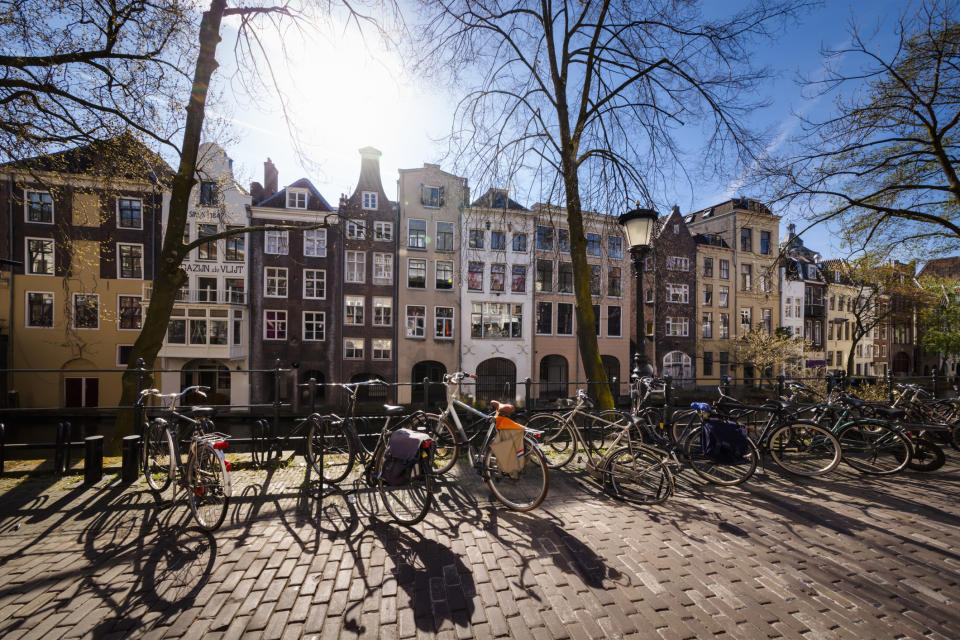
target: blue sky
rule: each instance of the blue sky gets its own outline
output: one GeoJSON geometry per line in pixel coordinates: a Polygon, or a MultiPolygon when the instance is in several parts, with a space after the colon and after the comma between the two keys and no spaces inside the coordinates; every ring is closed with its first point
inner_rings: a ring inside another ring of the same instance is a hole
{"type": "MultiPolygon", "coordinates": [[[[279,168],[281,186],[308,176],[332,204],[341,193],[351,192],[359,172],[359,147],[373,145],[383,152],[381,163],[384,186],[389,196],[396,196],[397,169],[419,167],[425,162],[441,162],[444,146],[438,142],[449,130],[454,100],[421,80],[403,75],[401,60],[373,39],[361,40],[354,31],[334,27],[306,44],[287,39],[289,66],[278,74],[292,110],[294,129],[289,131],[275,100],[261,99],[256,101],[230,100],[231,106],[217,111],[233,122],[237,142],[227,146],[243,183],[262,179],[262,162],[269,156],[279,168]]],[[[773,100],[771,106],[754,115],[753,125],[787,138],[797,127],[790,111],[801,111],[813,116],[829,112],[830,99],[809,99],[795,82],[798,75],[816,75],[822,67],[820,46],[833,47],[846,43],[848,22],[855,18],[864,33],[874,33],[879,45],[893,45],[895,20],[907,4],[892,0],[829,1],[808,11],[774,43],[756,49],[756,63],[772,68],[776,77],[762,92],[773,100]]],[[[684,213],[713,204],[734,195],[753,196],[749,190],[737,188],[736,183],[700,181],[692,191],[687,184],[677,184],[668,206],[676,202],[684,213]]],[[[842,250],[829,228],[814,228],[804,236],[806,245],[828,256],[840,255],[842,250]]],[[[795,220],[800,228],[807,226],[790,210],[774,210],[784,217],[780,235],[786,234],[786,223],[795,220]]],[[[475,191],[487,185],[471,185],[475,191]]],[[[707,3],[708,10],[719,5],[707,3]]]]}

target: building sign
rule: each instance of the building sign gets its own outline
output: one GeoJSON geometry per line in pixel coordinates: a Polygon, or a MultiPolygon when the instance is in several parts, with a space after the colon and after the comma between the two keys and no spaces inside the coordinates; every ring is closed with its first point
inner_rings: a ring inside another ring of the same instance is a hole
{"type": "Polygon", "coordinates": [[[806,368],[811,368],[826,367],[826,360],[806,360],[806,368]]]}
{"type": "Polygon", "coordinates": [[[205,222],[216,223],[220,221],[224,214],[223,207],[210,207],[208,208],[188,211],[188,220],[193,220],[199,222],[205,222]]]}
{"type": "Polygon", "coordinates": [[[241,276],[245,276],[245,265],[241,263],[200,263],[186,262],[182,265],[185,272],[189,273],[210,274],[227,274],[241,276]]]}

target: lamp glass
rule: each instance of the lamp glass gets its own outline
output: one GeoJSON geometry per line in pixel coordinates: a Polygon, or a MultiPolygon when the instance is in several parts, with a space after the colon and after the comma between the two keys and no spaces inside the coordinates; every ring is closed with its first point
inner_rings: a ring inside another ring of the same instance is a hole
{"type": "Polygon", "coordinates": [[[648,245],[650,241],[652,223],[652,219],[648,217],[640,217],[638,216],[628,221],[624,224],[629,245],[632,247],[648,245]]]}

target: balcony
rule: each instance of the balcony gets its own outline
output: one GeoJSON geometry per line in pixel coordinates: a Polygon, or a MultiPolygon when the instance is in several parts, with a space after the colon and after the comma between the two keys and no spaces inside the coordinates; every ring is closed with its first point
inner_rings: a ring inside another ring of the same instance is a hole
{"type": "MultiPolygon", "coordinates": [[[[209,289],[190,289],[183,288],[177,291],[175,302],[182,303],[199,303],[216,304],[243,305],[247,304],[246,292],[232,289],[226,291],[209,289]]],[[[152,293],[152,285],[145,285],[143,292],[143,304],[149,303],[152,293]]]]}
{"type": "Polygon", "coordinates": [[[825,317],[825,306],[822,304],[804,303],[804,315],[808,318],[820,318],[825,317]]]}

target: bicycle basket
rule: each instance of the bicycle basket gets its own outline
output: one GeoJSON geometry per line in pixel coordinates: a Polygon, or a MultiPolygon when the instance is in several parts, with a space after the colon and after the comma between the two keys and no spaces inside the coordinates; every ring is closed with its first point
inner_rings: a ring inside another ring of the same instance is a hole
{"type": "Polygon", "coordinates": [[[746,428],[734,421],[715,418],[704,420],[701,432],[701,444],[704,455],[718,463],[727,464],[741,460],[748,450],[748,437],[746,428]]]}
{"type": "Polygon", "coordinates": [[[503,473],[516,477],[525,465],[527,457],[525,449],[523,427],[518,425],[520,429],[510,428],[499,431],[490,446],[491,450],[496,458],[496,466],[503,473]]]}
{"type": "Polygon", "coordinates": [[[385,450],[380,476],[386,484],[393,486],[401,486],[409,483],[424,444],[429,442],[431,438],[428,434],[401,428],[392,432],[385,450]]]}

